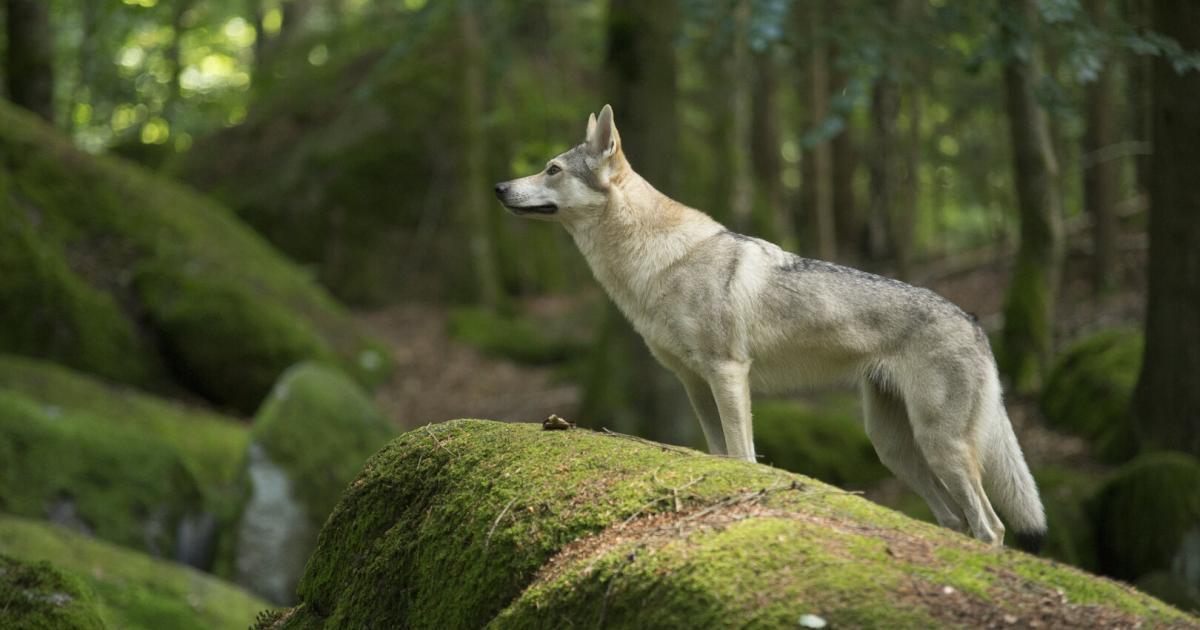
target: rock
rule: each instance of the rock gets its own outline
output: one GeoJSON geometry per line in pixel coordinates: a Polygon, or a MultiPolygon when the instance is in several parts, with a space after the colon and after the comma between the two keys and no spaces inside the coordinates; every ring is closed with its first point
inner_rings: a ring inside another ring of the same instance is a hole
{"type": "Polygon", "coordinates": [[[1195,588],[1200,587],[1200,460],[1182,453],[1162,452],[1142,455],[1120,468],[1101,489],[1097,499],[1096,526],[1101,570],[1106,574],[1132,581],[1155,571],[1170,571],[1195,588]]]}
{"type": "Polygon", "coordinates": [[[60,630],[88,630],[105,628],[89,591],[76,579],[60,572],[45,562],[24,562],[0,553],[0,627],[15,630],[53,629],[60,630]]]}
{"type": "Polygon", "coordinates": [[[242,499],[239,478],[249,435],[246,425],[233,418],[179,404],[95,379],[41,360],[0,355],[0,506],[10,513],[49,519],[78,531],[203,568],[211,567],[221,533],[230,528],[242,499]]]}
{"type": "MultiPolygon", "coordinates": [[[[45,567],[44,560],[53,563],[54,573],[79,586],[84,598],[75,601],[87,603],[92,624],[71,625],[60,623],[22,625],[9,623],[5,616],[5,577],[0,575],[0,628],[94,628],[107,627],[124,630],[202,630],[245,627],[253,623],[257,612],[267,607],[267,603],[238,588],[206,574],[120,547],[84,537],[50,524],[8,516],[0,516],[0,554],[15,557],[19,562],[45,567]]],[[[4,561],[0,559],[0,573],[4,571],[4,561]]]]}
{"type": "Polygon", "coordinates": [[[1048,530],[1042,555],[1091,571],[1099,571],[1099,562],[1097,557],[1094,510],[1093,501],[1104,479],[1091,471],[1082,472],[1065,468],[1045,467],[1034,470],[1034,475],[1047,516],[1048,530]]]}
{"type": "Polygon", "coordinates": [[[1068,347],[1056,360],[1041,395],[1040,406],[1049,425],[1053,428],[1080,436],[1091,441],[1098,456],[1107,463],[1123,463],[1137,454],[1137,441],[1133,429],[1130,405],[1133,390],[1140,370],[1143,340],[1139,332],[1127,329],[1113,329],[1085,338],[1068,347]]]}
{"type": "Polygon", "coordinates": [[[462,420],[424,427],[400,436],[369,460],[326,522],[300,585],[298,606],[260,618],[259,628],[380,627],[474,627],[519,628],[589,626],[616,628],[693,627],[795,627],[802,615],[818,616],[832,627],[1000,626],[1006,615],[1050,626],[1092,626],[1097,620],[1129,626],[1196,625],[1197,620],[1126,586],[1020,552],[989,548],[962,535],[914,520],[818,481],[772,468],[585,430],[543,431],[539,425],[462,420]]]}
{"type": "Polygon", "coordinates": [[[295,601],[295,589],[323,522],[335,506],[345,485],[354,478],[366,460],[395,434],[389,422],[355,383],[335,369],[312,362],[292,367],[281,378],[255,417],[246,469],[252,491],[240,518],[236,551],[236,581],[276,603],[289,603],[295,601]]]}
{"type": "Polygon", "coordinates": [[[84,155],[45,123],[5,102],[0,107],[0,244],[0,352],[44,358],[128,384],[165,392],[186,388],[220,404],[251,412],[288,366],[308,358],[334,361],[363,384],[379,383],[390,371],[390,358],[309,275],[284,258],[225,209],[195,193],[112,157],[84,155]]]}
{"type": "Polygon", "coordinates": [[[818,407],[782,400],[767,400],[754,404],[755,444],[763,462],[843,487],[862,488],[892,475],[881,463],[864,430],[858,402],[850,397],[839,397],[818,407]]]}

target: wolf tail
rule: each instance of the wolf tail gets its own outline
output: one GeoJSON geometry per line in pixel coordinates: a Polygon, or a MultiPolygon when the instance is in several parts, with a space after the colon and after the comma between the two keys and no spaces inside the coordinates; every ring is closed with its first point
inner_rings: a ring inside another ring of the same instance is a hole
{"type": "Polygon", "coordinates": [[[1048,530],[1044,510],[1036,485],[1025,460],[1002,402],[997,395],[996,411],[983,434],[985,442],[981,444],[983,469],[982,480],[987,494],[1014,535],[1018,547],[1030,553],[1038,553],[1048,530]]]}

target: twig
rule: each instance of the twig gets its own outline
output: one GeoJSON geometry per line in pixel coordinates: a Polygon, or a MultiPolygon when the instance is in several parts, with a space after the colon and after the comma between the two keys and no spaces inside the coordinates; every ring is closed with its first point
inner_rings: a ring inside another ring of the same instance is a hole
{"type": "Polygon", "coordinates": [[[437,437],[430,428],[428,424],[423,427],[433,440],[435,442],[436,446],[444,450],[452,456],[455,454],[443,444],[437,437]]]}
{"type": "Polygon", "coordinates": [[[491,538],[495,530],[502,519],[514,503],[517,497],[512,497],[504,507],[494,521],[486,536],[484,551],[487,551],[490,545],[491,538]]]}
{"type": "Polygon", "coordinates": [[[693,450],[666,444],[649,440],[635,436],[620,433],[612,431],[606,428],[602,428],[602,434],[613,437],[617,437],[630,440],[663,449],[664,450],[688,455],[693,454],[693,450]]]}
{"type": "MultiPolygon", "coordinates": [[[[684,490],[704,480],[706,476],[702,475],[693,479],[681,486],[673,488],[669,488],[671,495],[673,511],[678,512],[682,510],[681,502],[678,495],[679,491],[684,490]]],[[[626,526],[638,517],[641,516],[646,509],[658,503],[667,499],[669,497],[657,497],[641,506],[622,523],[622,527],[626,526]]]]}

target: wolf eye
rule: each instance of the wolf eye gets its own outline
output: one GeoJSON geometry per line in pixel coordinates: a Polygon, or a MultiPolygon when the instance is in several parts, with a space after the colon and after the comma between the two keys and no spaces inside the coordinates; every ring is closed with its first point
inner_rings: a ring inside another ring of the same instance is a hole
{"type": "Polygon", "coordinates": [[[561,172],[561,168],[557,165],[553,164],[547,168],[546,173],[551,176],[555,175],[561,172]]]}

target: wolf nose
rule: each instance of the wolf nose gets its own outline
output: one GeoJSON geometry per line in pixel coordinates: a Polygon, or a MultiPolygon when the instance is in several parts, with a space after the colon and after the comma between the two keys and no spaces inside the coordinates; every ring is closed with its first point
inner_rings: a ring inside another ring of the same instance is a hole
{"type": "Polygon", "coordinates": [[[509,184],[504,182],[500,182],[502,183],[497,183],[494,187],[495,194],[499,197],[503,196],[509,189],[509,184]]]}

